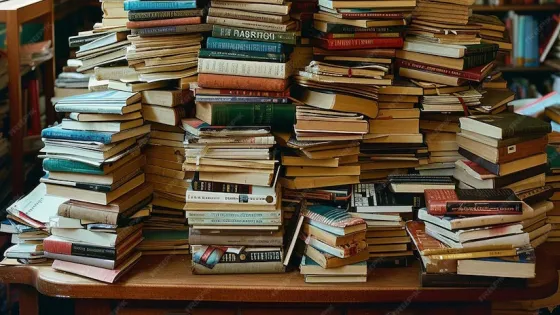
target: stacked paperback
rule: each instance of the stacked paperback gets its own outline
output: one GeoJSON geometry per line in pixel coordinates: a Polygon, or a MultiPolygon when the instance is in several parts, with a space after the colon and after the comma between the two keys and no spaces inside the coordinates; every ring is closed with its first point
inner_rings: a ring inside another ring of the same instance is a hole
{"type": "Polygon", "coordinates": [[[52,268],[112,283],[138,261],[141,255],[136,249],[142,238],[142,220],[149,215],[152,189],[145,181],[144,167],[147,160],[140,150],[151,127],[144,124],[140,110],[141,94],[110,90],[68,97],[60,100],[55,106],[55,111],[69,114],[62,124],[42,130],[45,146],[42,150],[43,167],[47,174],[41,180],[46,186],[47,194],[71,199],[58,208],[58,216],[50,219],[51,236],[45,240],[45,256],[56,259],[52,268]]]}
{"type": "Polygon", "coordinates": [[[282,240],[282,212],[280,206],[281,197],[276,185],[277,173],[277,163],[270,151],[275,143],[269,127],[235,127],[213,126],[196,119],[183,119],[183,127],[186,131],[184,171],[194,173],[191,183],[186,192],[186,203],[184,207],[190,228],[189,241],[191,246],[193,273],[201,274],[250,273],[275,273],[284,271],[282,240]]]}
{"type": "Polygon", "coordinates": [[[300,267],[301,273],[305,275],[305,281],[309,283],[353,282],[367,282],[367,261],[369,257],[368,248],[366,241],[366,224],[364,220],[358,217],[354,217],[344,210],[329,206],[319,205],[305,206],[305,201],[301,212],[305,219],[302,226],[302,236],[305,240],[305,249],[300,267]]]}

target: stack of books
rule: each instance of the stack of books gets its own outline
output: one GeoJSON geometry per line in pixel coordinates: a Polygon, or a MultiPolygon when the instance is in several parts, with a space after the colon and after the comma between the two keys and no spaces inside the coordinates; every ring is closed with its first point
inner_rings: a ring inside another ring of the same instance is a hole
{"type": "Polygon", "coordinates": [[[305,275],[305,281],[313,283],[324,282],[367,282],[367,261],[369,257],[368,246],[366,240],[366,224],[364,220],[358,217],[353,217],[345,210],[323,205],[315,205],[307,206],[303,203],[302,214],[305,219],[302,226],[302,236],[305,240],[305,246],[304,255],[300,267],[301,273],[305,275]],[[325,270],[320,270],[318,266],[325,270]]]}
{"type": "Polygon", "coordinates": [[[405,229],[405,221],[412,219],[413,210],[415,209],[415,201],[413,196],[409,194],[396,194],[390,191],[387,183],[363,183],[353,185],[351,204],[352,216],[364,219],[367,225],[366,240],[368,245],[369,259],[378,267],[380,262],[385,261],[395,266],[407,266],[412,255],[411,241],[405,229]]]}
{"type": "Polygon", "coordinates": [[[184,213],[185,199],[185,194],[194,173],[182,171],[182,165],[185,159],[184,143],[185,133],[181,126],[181,121],[192,108],[192,93],[188,90],[168,89],[170,90],[150,90],[142,92],[142,113],[145,120],[151,122],[150,138],[144,152],[147,159],[145,170],[147,182],[152,184],[154,188],[154,198],[152,202],[152,215],[145,223],[143,232],[145,238],[139,248],[146,254],[188,254],[188,227],[184,213]]]}
{"type": "Polygon", "coordinates": [[[59,99],[70,96],[84,94],[89,92],[88,87],[90,79],[93,74],[92,70],[81,73],[77,72],[77,67],[67,65],[63,67],[63,71],[60,73],[55,81],[54,96],[51,100],[52,103],[56,103],[59,99]]]}
{"type": "Polygon", "coordinates": [[[494,89],[503,90],[507,89],[507,81],[504,79],[503,74],[501,71],[495,70],[490,73],[484,80],[481,85],[482,89],[487,90],[492,90],[494,89]]]}
{"type": "Polygon", "coordinates": [[[270,151],[275,143],[269,127],[213,126],[196,119],[183,119],[183,127],[186,131],[185,144],[185,161],[182,169],[187,172],[196,172],[186,192],[186,201],[185,208],[190,228],[190,240],[193,272],[197,274],[254,273],[272,273],[284,271],[282,241],[282,215],[280,205],[281,196],[277,190],[276,181],[278,173],[277,164],[270,151]]]}
{"type": "Polygon", "coordinates": [[[103,14],[101,23],[103,27],[110,28],[124,28],[129,20],[127,13],[124,9],[124,0],[101,0],[101,7],[103,14]]]}
{"type": "MultiPolygon", "coordinates": [[[[435,257],[440,260],[451,259],[457,260],[457,274],[466,275],[530,278],[534,278],[534,252],[529,233],[524,232],[523,221],[532,216],[535,209],[529,206],[523,201],[519,199],[511,189],[483,189],[431,190],[427,189],[425,193],[427,207],[419,210],[418,219],[424,221],[425,227],[425,233],[451,248],[462,248],[464,253],[450,256],[435,257]],[[504,268],[509,264],[513,264],[518,267],[504,268]]],[[[544,200],[545,205],[551,203],[544,200]]]]}
{"type": "Polygon", "coordinates": [[[211,25],[203,23],[203,8],[198,8],[195,0],[184,0],[180,1],[124,1],[124,8],[128,13],[130,21],[125,24],[131,32],[129,39],[132,45],[125,54],[129,66],[133,68],[136,76],[132,81],[154,83],[168,80],[183,79],[190,82],[196,81],[197,54],[201,47],[202,33],[211,30],[211,25]]]}
{"type": "Polygon", "coordinates": [[[142,220],[149,215],[149,206],[152,190],[151,185],[145,183],[144,167],[147,159],[141,152],[141,146],[147,142],[150,126],[145,124],[141,114],[141,94],[110,90],[68,97],[60,100],[55,106],[55,111],[69,114],[61,124],[42,130],[45,146],[42,150],[43,167],[48,174],[40,180],[45,183],[47,194],[70,199],[67,210],[59,209],[59,216],[50,219],[52,245],[45,256],[56,259],[52,268],[112,283],[140,259],[141,253],[135,249],[142,239],[142,220]],[[72,246],[89,245],[92,253],[73,253],[72,246]],[[103,248],[100,255],[98,248],[103,248]]]}
{"type": "Polygon", "coordinates": [[[69,199],[54,196],[46,195],[46,189],[45,184],[40,184],[27,195],[15,202],[6,209],[7,217],[0,225],[0,232],[11,234],[11,243],[14,244],[4,252],[4,258],[0,263],[0,265],[8,265],[39,264],[47,261],[44,251],[43,244],[43,240],[49,236],[48,228],[50,217],[56,215],[59,206],[69,199]]]}
{"type": "Polygon", "coordinates": [[[125,59],[127,48],[130,43],[127,38],[128,33],[126,30],[103,32],[103,36],[99,36],[95,29],[92,31],[83,33],[76,36],[74,40],[80,43],[86,42],[80,45],[76,53],[76,58],[79,63],[77,71],[82,73],[90,71],[97,67],[102,67],[96,71],[95,76],[97,80],[106,79],[104,72],[110,71],[104,68],[110,66],[122,65],[126,63],[125,59]],[[85,38],[84,41],[77,41],[81,38],[85,38]],[[94,38],[94,40],[87,42],[90,38],[94,38]]]}
{"type": "Polygon", "coordinates": [[[516,192],[546,186],[545,174],[548,168],[545,150],[547,143],[547,135],[551,130],[550,124],[536,118],[510,113],[503,113],[495,115],[483,115],[460,118],[461,126],[461,131],[457,136],[459,153],[467,159],[457,161],[454,176],[460,183],[460,187],[469,188],[509,188],[516,192]]]}

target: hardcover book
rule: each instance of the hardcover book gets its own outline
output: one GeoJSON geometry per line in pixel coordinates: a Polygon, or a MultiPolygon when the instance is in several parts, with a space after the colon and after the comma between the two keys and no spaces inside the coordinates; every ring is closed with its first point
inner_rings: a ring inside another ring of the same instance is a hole
{"type": "Polygon", "coordinates": [[[447,189],[426,189],[425,195],[428,212],[433,215],[446,215],[469,216],[508,214],[512,214],[517,215],[522,214],[522,203],[511,189],[478,189],[474,190],[468,189],[459,189],[455,190],[447,189]]]}

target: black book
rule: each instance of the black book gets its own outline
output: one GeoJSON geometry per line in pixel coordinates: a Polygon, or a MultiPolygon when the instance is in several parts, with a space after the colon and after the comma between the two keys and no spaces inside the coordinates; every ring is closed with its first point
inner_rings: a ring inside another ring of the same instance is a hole
{"type": "Polygon", "coordinates": [[[517,195],[518,198],[528,204],[531,205],[550,199],[554,194],[555,190],[552,186],[547,185],[547,186],[540,187],[519,193],[517,195]]]}
{"type": "Polygon", "coordinates": [[[388,179],[390,183],[436,183],[449,184],[454,183],[452,176],[429,176],[417,174],[395,174],[390,176],[389,174],[388,179]]]}

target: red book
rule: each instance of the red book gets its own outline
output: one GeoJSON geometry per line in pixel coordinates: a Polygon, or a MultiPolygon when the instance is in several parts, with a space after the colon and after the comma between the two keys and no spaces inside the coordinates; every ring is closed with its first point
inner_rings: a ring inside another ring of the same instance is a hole
{"type": "Polygon", "coordinates": [[[152,27],[169,26],[181,25],[200,24],[201,22],[201,17],[186,17],[182,18],[166,19],[159,20],[137,21],[127,21],[126,25],[128,29],[148,28],[152,27]]]}
{"type": "Polygon", "coordinates": [[[347,36],[348,34],[326,33],[322,34],[320,38],[335,39],[345,39],[350,38],[354,39],[371,38],[395,38],[399,37],[399,32],[389,33],[363,32],[365,33],[359,33],[349,34],[352,36],[347,36]]]}
{"type": "Polygon", "coordinates": [[[481,82],[495,66],[495,62],[491,62],[485,65],[480,66],[464,70],[457,70],[440,67],[436,67],[432,65],[425,64],[402,59],[397,59],[397,66],[400,67],[415,69],[425,71],[433,72],[445,75],[468,80],[472,81],[481,82]]]}
{"type": "Polygon", "coordinates": [[[200,73],[198,76],[198,86],[205,88],[230,89],[265,91],[282,92],[286,90],[289,84],[289,79],[260,78],[254,77],[237,76],[229,75],[210,74],[200,73]]]}
{"type": "Polygon", "coordinates": [[[39,135],[41,132],[41,121],[40,117],[41,117],[39,101],[39,83],[37,79],[30,79],[29,82],[29,90],[28,88],[29,96],[29,102],[31,106],[30,112],[28,113],[30,117],[31,123],[31,127],[28,131],[28,135],[39,135]]]}
{"type": "Polygon", "coordinates": [[[493,215],[522,215],[523,202],[519,200],[511,189],[459,189],[455,190],[449,189],[426,189],[424,192],[428,214],[439,216],[470,216],[493,215]]]}
{"type": "Polygon", "coordinates": [[[332,50],[360,49],[379,48],[402,48],[404,42],[402,37],[395,38],[376,38],[358,39],[354,38],[348,39],[325,39],[315,38],[311,40],[313,44],[325,49],[332,50]]]}
{"type": "Polygon", "coordinates": [[[106,269],[98,267],[81,264],[58,260],[54,260],[52,267],[53,269],[70,273],[108,283],[113,283],[131,268],[134,264],[138,262],[141,256],[141,252],[137,252],[128,259],[114,269],[106,269]]]}

